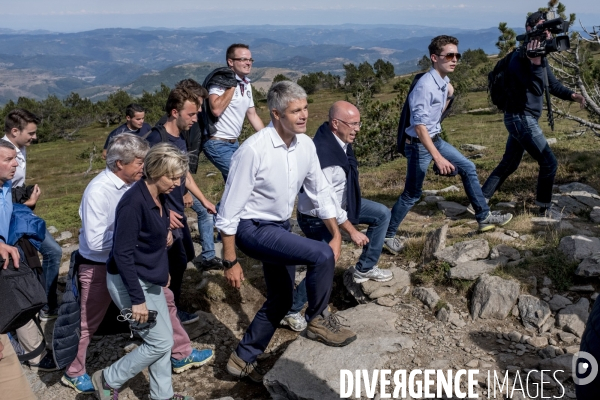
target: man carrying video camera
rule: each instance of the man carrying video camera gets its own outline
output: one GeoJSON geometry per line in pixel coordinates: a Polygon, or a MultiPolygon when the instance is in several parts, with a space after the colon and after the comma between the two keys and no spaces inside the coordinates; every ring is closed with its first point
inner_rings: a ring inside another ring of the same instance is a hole
{"type": "Polygon", "coordinates": [[[508,91],[511,95],[505,107],[504,123],[509,133],[505,152],[501,161],[483,185],[482,190],[487,202],[519,165],[525,150],[539,163],[536,203],[539,207],[539,216],[560,221],[561,211],[552,206],[552,189],[557,169],[557,161],[545,138],[538,122],[542,112],[545,86],[551,95],[562,99],[578,102],[582,108],[586,105],[584,97],[563,86],[555,77],[544,56],[549,52],[565,50],[569,48],[568,37],[564,35],[553,38],[551,33],[565,33],[568,29],[568,23],[559,18],[554,19],[550,13],[534,12],[526,20],[526,34],[516,38],[526,43],[521,48],[511,54],[506,79],[508,91]]]}

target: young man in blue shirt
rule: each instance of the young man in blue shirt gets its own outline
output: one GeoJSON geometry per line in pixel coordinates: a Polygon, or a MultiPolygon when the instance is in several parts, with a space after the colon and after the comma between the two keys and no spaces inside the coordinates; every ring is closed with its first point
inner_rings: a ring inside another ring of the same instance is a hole
{"type": "Polygon", "coordinates": [[[442,175],[459,174],[470,202],[474,208],[480,231],[487,231],[506,224],[513,218],[511,213],[502,214],[490,211],[481,190],[474,164],[451,145],[441,138],[441,116],[449,102],[448,98],[453,95],[454,90],[447,75],[453,72],[461,56],[458,52],[458,40],[450,36],[443,35],[433,38],[429,46],[429,50],[432,68],[420,78],[408,98],[411,113],[410,125],[406,130],[407,135],[405,149],[408,167],[404,190],[392,209],[392,215],[383,246],[395,255],[405,247],[395,236],[398,227],[412,207],[421,197],[424,178],[432,159],[442,175]]]}

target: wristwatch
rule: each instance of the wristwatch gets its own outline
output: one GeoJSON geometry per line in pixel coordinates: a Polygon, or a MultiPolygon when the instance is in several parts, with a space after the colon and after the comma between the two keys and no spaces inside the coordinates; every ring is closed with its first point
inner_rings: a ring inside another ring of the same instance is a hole
{"type": "Polygon", "coordinates": [[[231,268],[238,262],[237,258],[232,261],[229,261],[224,259],[223,258],[222,263],[224,267],[224,270],[227,270],[231,268]]]}

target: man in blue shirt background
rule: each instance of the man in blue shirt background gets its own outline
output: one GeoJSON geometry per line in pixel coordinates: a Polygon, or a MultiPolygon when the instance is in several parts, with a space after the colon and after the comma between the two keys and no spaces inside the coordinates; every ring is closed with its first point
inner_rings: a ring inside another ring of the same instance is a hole
{"type": "Polygon", "coordinates": [[[454,91],[447,75],[453,72],[461,56],[458,52],[458,40],[450,36],[443,35],[433,38],[429,46],[429,50],[432,68],[420,78],[408,98],[411,114],[410,125],[406,130],[407,136],[405,150],[408,166],[404,190],[392,209],[392,215],[383,246],[396,255],[405,245],[395,238],[398,227],[412,207],[421,197],[424,178],[432,159],[442,175],[460,175],[468,198],[474,208],[480,231],[487,231],[506,224],[512,219],[512,214],[491,213],[482,193],[474,164],[451,145],[441,138],[441,117],[454,91]]]}

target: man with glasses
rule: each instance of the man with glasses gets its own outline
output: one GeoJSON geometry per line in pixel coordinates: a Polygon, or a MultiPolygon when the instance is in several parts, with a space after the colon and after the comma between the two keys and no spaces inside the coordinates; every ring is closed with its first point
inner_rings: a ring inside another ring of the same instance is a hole
{"type": "MultiPolygon", "coordinates": [[[[514,94],[506,106],[504,116],[504,123],[509,133],[503,158],[481,188],[487,202],[503,183],[518,167],[525,151],[538,162],[539,168],[535,203],[539,207],[539,216],[557,220],[561,220],[561,211],[552,204],[552,190],[558,163],[538,123],[543,108],[544,80],[546,75],[549,93],[564,100],[571,100],[579,103],[583,109],[586,102],[583,96],[563,86],[555,77],[545,58],[539,57],[520,57],[517,52],[513,52],[509,62],[507,79],[510,92],[514,94]]],[[[526,31],[531,31],[535,26],[544,22],[544,14],[540,12],[534,12],[526,19],[526,31]]],[[[539,41],[533,39],[527,46],[527,51],[539,48],[539,41]]],[[[549,39],[551,34],[546,30],[546,34],[549,39]]]]}
{"type": "Polygon", "coordinates": [[[383,246],[395,255],[404,248],[404,243],[395,238],[397,229],[411,208],[421,198],[423,182],[429,165],[433,159],[440,175],[460,175],[469,201],[473,204],[477,221],[481,232],[493,229],[497,226],[505,226],[512,218],[512,214],[491,213],[482,193],[474,164],[451,145],[441,138],[441,117],[451,98],[454,90],[447,75],[453,72],[461,56],[458,52],[458,40],[450,36],[443,35],[433,38],[429,46],[429,50],[432,68],[419,79],[408,97],[410,112],[410,125],[406,130],[405,152],[408,165],[404,191],[392,208],[392,215],[383,246]]]}
{"type": "Polygon", "coordinates": [[[248,77],[252,68],[253,60],[248,45],[239,43],[230,45],[226,53],[226,59],[228,66],[236,74],[237,85],[229,88],[216,85],[209,86],[209,104],[210,112],[218,119],[215,125],[216,131],[204,145],[204,151],[206,156],[221,172],[226,182],[232,156],[239,146],[238,138],[241,133],[244,121],[246,117],[256,132],[264,128],[264,124],[256,112],[252,96],[252,89],[248,77]]]}
{"type": "MultiPolygon", "coordinates": [[[[317,131],[313,139],[322,171],[327,181],[334,188],[336,200],[343,210],[337,222],[341,228],[347,232],[355,245],[363,248],[361,255],[353,270],[353,277],[357,284],[371,280],[385,283],[393,278],[391,271],[379,269],[377,265],[382,249],[384,239],[391,215],[390,210],[384,205],[361,197],[357,162],[353,152],[352,145],[361,126],[359,110],[351,103],[344,101],[338,101],[329,109],[329,121],[322,124],[317,131]],[[368,224],[366,235],[355,229],[354,224],[368,224]]],[[[332,236],[322,219],[317,218],[313,203],[306,192],[301,191],[298,198],[297,217],[300,228],[308,238],[320,241],[329,242],[332,236]]],[[[296,331],[303,331],[307,325],[305,317],[299,314],[307,300],[305,281],[303,280],[296,289],[293,306],[281,322],[296,331]]]]}

